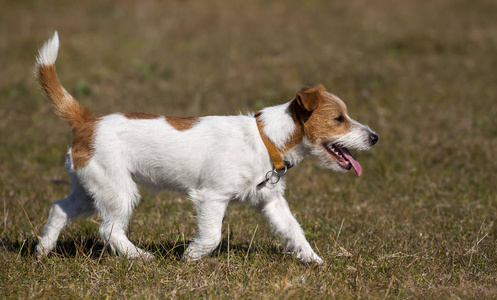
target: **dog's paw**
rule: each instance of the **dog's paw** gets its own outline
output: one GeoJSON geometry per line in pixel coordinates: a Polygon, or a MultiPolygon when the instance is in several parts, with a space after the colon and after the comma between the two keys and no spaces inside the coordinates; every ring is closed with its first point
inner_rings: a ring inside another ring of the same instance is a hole
{"type": "Polygon", "coordinates": [[[50,252],[50,250],[45,247],[40,243],[35,247],[36,255],[38,259],[48,255],[50,252]]]}
{"type": "Polygon", "coordinates": [[[155,257],[153,254],[152,254],[146,251],[142,251],[144,252],[140,254],[140,258],[146,261],[150,261],[156,258],[155,257]]]}
{"type": "Polygon", "coordinates": [[[323,264],[324,262],[316,253],[312,251],[313,252],[300,252],[296,253],[296,258],[300,260],[303,263],[307,264],[314,263],[319,264],[323,264]]]}
{"type": "Polygon", "coordinates": [[[142,249],[137,248],[137,253],[133,255],[128,255],[129,259],[130,258],[136,259],[135,258],[141,259],[145,261],[150,261],[154,259],[155,257],[154,255],[149,252],[146,251],[142,249]]]}
{"type": "Polygon", "coordinates": [[[316,257],[314,257],[312,262],[320,265],[324,263],[324,260],[321,258],[316,254],[313,255],[316,257]]]}
{"type": "Polygon", "coordinates": [[[209,255],[213,250],[216,246],[214,245],[203,245],[195,243],[191,243],[186,250],[183,255],[183,260],[190,262],[195,262],[209,255]]]}
{"type": "Polygon", "coordinates": [[[155,257],[154,255],[140,248],[136,247],[135,248],[127,249],[129,250],[124,253],[118,252],[119,255],[126,258],[131,259],[137,259],[146,261],[150,261],[154,259],[155,257]]]}
{"type": "Polygon", "coordinates": [[[203,258],[208,254],[206,253],[200,249],[195,247],[189,246],[183,255],[183,260],[187,262],[195,262],[203,258]]]}

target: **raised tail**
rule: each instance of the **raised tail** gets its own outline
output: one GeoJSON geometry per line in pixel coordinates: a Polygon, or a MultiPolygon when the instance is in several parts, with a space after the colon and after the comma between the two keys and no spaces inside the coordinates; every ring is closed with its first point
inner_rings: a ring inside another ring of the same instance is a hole
{"type": "Polygon", "coordinates": [[[58,80],[55,68],[55,63],[57,56],[59,45],[59,40],[57,32],[55,32],[54,36],[43,45],[37,57],[34,72],[42,88],[50,99],[53,105],[56,114],[66,119],[73,129],[94,118],[94,117],[90,110],[83,107],[67,92],[58,80]]]}

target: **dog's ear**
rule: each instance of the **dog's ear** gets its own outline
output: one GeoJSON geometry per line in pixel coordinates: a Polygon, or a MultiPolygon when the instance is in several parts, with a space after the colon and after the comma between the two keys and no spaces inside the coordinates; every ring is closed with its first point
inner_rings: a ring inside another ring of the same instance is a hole
{"type": "Polygon", "coordinates": [[[297,93],[295,98],[298,104],[307,111],[310,112],[314,111],[317,107],[319,103],[320,97],[320,93],[326,91],[325,87],[321,84],[319,84],[319,85],[307,87],[302,88],[300,92],[297,93]]]}

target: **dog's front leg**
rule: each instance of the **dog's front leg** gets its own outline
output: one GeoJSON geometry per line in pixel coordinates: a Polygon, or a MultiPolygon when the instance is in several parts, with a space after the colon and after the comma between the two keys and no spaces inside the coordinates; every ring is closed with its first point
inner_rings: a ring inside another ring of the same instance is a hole
{"type": "Polygon", "coordinates": [[[266,218],[277,235],[281,236],[283,241],[287,243],[287,246],[299,260],[305,263],[309,263],[314,262],[320,264],[324,262],[312,249],[306,239],[303,231],[299,224],[292,214],[290,210],[287,202],[282,195],[277,195],[259,207],[259,209],[266,218]]]}
{"type": "Polygon", "coordinates": [[[185,260],[196,261],[210,254],[219,244],[221,240],[222,226],[222,221],[224,217],[225,211],[229,201],[215,197],[201,197],[201,199],[193,199],[197,206],[198,231],[197,235],[189,245],[183,256],[185,260]]]}

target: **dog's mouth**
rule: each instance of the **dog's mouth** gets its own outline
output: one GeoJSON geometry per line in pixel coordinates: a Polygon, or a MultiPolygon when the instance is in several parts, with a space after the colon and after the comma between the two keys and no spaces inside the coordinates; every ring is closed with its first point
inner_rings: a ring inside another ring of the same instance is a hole
{"type": "Polygon", "coordinates": [[[323,146],[331,156],[335,159],[339,166],[347,170],[354,168],[354,169],[358,176],[362,176],[362,167],[358,161],[352,156],[348,149],[335,143],[323,143],[323,146]]]}

